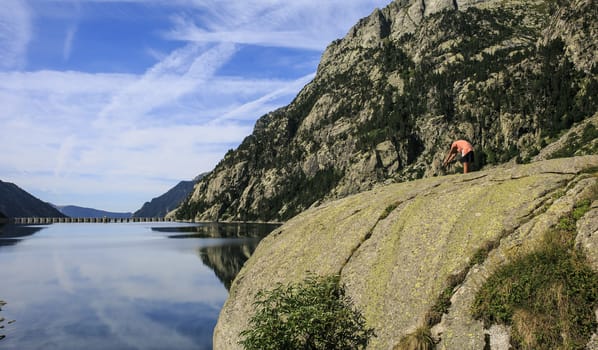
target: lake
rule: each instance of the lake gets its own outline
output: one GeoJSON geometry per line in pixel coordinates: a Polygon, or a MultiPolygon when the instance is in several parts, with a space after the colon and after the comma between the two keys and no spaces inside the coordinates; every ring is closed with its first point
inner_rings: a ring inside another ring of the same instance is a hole
{"type": "Polygon", "coordinates": [[[278,226],[265,224],[216,224],[148,223],[98,224],[83,223],[34,226],[6,225],[0,227],[0,299],[6,303],[0,312],[0,335],[0,349],[45,349],[76,350],[109,349],[211,349],[213,331],[221,308],[228,294],[227,288],[243,264],[253,252],[260,239],[278,226]]]}

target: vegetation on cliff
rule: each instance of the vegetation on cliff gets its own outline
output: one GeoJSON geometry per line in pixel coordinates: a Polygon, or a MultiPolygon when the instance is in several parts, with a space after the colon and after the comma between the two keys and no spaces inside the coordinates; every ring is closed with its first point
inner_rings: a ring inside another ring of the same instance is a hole
{"type": "Polygon", "coordinates": [[[584,200],[577,204],[572,212],[561,218],[557,225],[546,232],[539,246],[533,251],[499,268],[486,282],[478,292],[472,310],[474,317],[482,319],[487,327],[496,323],[512,326],[512,345],[517,349],[583,349],[596,329],[597,322],[593,311],[598,307],[598,272],[592,270],[587,261],[583,251],[574,247],[576,233],[576,221],[589,211],[591,202],[598,199],[598,186],[595,186],[591,198],[584,200]]]}
{"type": "MultiPolygon", "coordinates": [[[[404,22],[420,5],[415,1],[394,1],[385,9],[376,11],[353,27],[344,39],[333,42],[324,54],[314,80],[304,87],[292,103],[259,119],[253,131],[236,150],[231,150],[209,175],[202,179],[176,212],[178,219],[284,221],[317,203],[368,190],[380,183],[397,182],[445,174],[439,163],[450,142],[457,138],[469,139],[476,148],[476,168],[510,161],[527,162],[572,126],[594,115],[597,111],[598,67],[591,55],[595,52],[598,17],[597,4],[592,1],[507,1],[485,0],[468,6],[428,9],[408,27],[404,22]]],[[[595,153],[595,130],[589,129],[576,139],[576,155],[595,153]]]]}

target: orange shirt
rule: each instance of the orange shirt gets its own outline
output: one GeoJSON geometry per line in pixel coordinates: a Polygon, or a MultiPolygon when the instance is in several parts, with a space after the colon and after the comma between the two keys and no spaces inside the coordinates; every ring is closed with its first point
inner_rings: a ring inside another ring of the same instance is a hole
{"type": "Polygon", "coordinates": [[[464,156],[471,151],[473,151],[473,147],[472,146],[468,141],[462,140],[456,140],[451,146],[451,148],[457,147],[458,152],[461,152],[461,156],[464,156]]]}

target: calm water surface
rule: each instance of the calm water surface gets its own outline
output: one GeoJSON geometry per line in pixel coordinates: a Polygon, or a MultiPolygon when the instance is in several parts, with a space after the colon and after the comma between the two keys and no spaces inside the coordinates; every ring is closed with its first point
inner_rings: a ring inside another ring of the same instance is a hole
{"type": "Polygon", "coordinates": [[[260,239],[277,226],[270,225],[151,223],[128,223],[124,224],[55,224],[43,226],[0,226],[0,299],[7,303],[0,312],[0,338],[0,349],[85,349],[212,349],[212,333],[232,279],[256,247],[260,239]]]}

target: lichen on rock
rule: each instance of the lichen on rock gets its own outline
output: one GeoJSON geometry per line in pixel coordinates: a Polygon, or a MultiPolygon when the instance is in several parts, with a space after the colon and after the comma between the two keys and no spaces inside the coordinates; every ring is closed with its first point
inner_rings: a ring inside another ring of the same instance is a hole
{"type": "Polygon", "coordinates": [[[572,208],[574,201],[595,177],[581,172],[598,166],[598,155],[546,161],[467,174],[432,178],[384,186],[310,209],[290,220],[262,241],[233,283],[230,295],[223,308],[214,335],[214,349],[239,349],[238,333],[245,329],[253,308],[252,304],[255,294],[278,283],[298,282],[304,278],[307,271],[321,275],[340,274],[348,294],[363,313],[369,326],[375,328],[376,335],[368,349],[388,349],[424,323],[427,312],[441,292],[450,276],[470,267],[468,277],[455,289],[448,312],[433,330],[443,349],[480,349],[484,347],[487,332],[481,322],[473,319],[469,307],[477,290],[492,271],[520,252],[533,249],[542,230],[554,225],[560,214],[572,208]],[[490,252],[482,264],[470,265],[473,255],[489,241],[499,240],[500,244],[490,252]]]}

